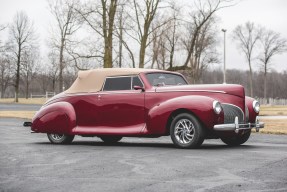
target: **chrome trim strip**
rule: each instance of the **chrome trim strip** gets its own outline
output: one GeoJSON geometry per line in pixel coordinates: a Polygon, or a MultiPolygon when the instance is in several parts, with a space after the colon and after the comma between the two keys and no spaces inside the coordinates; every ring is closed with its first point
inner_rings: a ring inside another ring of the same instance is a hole
{"type": "Polygon", "coordinates": [[[97,95],[102,94],[100,95],[116,94],[134,94],[143,93],[138,91],[140,90],[125,90],[123,91],[111,91],[95,92],[90,92],[71,94],[66,94],[64,97],[82,96],[91,95],[97,95]]]}
{"type": "Polygon", "coordinates": [[[224,94],[227,92],[221,91],[207,90],[157,90],[156,88],[156,92],[205,92],[220,93],[224,93],[224,94]]]}

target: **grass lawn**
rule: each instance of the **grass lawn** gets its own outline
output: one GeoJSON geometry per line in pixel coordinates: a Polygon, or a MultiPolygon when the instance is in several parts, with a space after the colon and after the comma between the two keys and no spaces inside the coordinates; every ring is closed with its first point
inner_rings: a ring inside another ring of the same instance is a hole
{"type": "Polygon", "coordinates": [[[259,133],[263,133],[278,134],[287,134],[287,118],[285,119],[263,119],[261,120],[265,123],[265,127],[259,131],[261,132],[259,133]]]}
{"type": "Polygon", "coordinates": [[[260,109],[260,115],[263,116],[287,116],[287,106],[261,106],[260,109]]]}
{"type": "Polygon", "coordinates": [[[32,118],[36,112],[37,111],[0,111],[0,117],[4,117],[19,118],[32,119],[32,118]]]}
{"type": "MultiPolygon", "coordinates": [[[[19,98],[19,102],[17,103],[24,104],[44,104],[46,102],[46,98],[27,98],[29,99],[23,98],[19,98]]],[[[13,98],[2,98],[4,99],[0,99],[0,103],[15,103],[15,99],[13,98]]]]}

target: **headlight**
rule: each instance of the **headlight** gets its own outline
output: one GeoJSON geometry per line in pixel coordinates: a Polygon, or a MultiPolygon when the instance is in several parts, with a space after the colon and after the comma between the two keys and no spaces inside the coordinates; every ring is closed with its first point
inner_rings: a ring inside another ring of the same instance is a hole
{"type": "Polygon", "coordinates": [[[260,105],[258,101],[254,100],[256,101],[253,101],[253,108],[256,113],[259,113],[260,109],[260,105]]]}
{"type": "Polygon", "coordinates": [[[219,113],[223,110],[222,109],[220,102],[219,102],[215,100],[214,102],[213,100],[213,109],[216,114],[221,114],[219,113]]]}

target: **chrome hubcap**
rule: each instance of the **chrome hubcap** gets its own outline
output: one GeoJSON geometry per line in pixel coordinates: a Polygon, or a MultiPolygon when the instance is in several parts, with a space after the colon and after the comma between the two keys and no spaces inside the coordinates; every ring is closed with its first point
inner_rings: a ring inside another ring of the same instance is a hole
{"type": "Polygon", "coordinates": [[[51,134],[51,137],[55,140],[60,140],[64,137],[63,133],[62,135],[58,134],[51,134]]]}
{"type": "Polygon", "coordinates": [[[192,140],[194,136],[194,126],[190,120],[186,119],[181,119],[176,123],[174,133],[176,140],[182,144],[186,144],[192,141],[192,140]]]}

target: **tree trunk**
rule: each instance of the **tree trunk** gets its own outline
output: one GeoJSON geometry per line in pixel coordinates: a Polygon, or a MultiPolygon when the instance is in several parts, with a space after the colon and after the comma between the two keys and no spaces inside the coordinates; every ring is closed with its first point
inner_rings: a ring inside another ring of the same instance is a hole
{"type": "Polygon", "coordinates": [[[265,61],[264,72],[264,99],[267,99],[267,62],[269,61],[265,61]]]}
{"type": "Polygon", "coordinates": [[[20,76],[20,72],[21,56],[21,46],[20,42],[18,48],[17,63],[16,75],[15,90],[15,102],[18,102],[19,88],[20,76]]]}
{"type": "Polygon", "coordinates": [[[105,46],[104,53],[104,68],[112,68],[113,66],[112,62],[113,56],[112,51],[113,53],[112,47],[113,49],[113,35],[114,19],[116,11],[117,5],[117,0],[111,0],[108,14],[108,25],[107,22],[107,6],[106,2],[102,0],[103,12],[102,18],[103,22],[103,33],[105,46]]]}
{"type": "Polygon", "coordinates": [[[251,64],[251,60],[249,59],[248,63],[249,61],[249,76],[250,90],[250,96],[253,97],[253,74],[251,64]]]}
{"type": "Polygon", "coordinates": [[[63,92],[63,67],[64,69],[63,62],[63,57],[64,41],[65,41],[64,38],[62,38],[61,43],[60,51],[59,66],[59,92],[63,92]]]}
{"type": "Polygon", "coordinates": [[[1,73],[1,98],[4,98],[5,89],[3,88],[5,87],[4,80],[4,71],[1,71],[2,75],[1,73]]]}
{"type": "Polygon", "coordinates": [[[144,35],[142,38],[140,49],[140,53],[139,64],[139,68],[144,68],[145,57],[145,53],[146,49],[145,50],[147,41],[147,35],[144,35]]]}
{"type": "MultiPolygon", "coordinates": [[[[4,84],[5,83],[1,84],[1,98],[4,98],[5,91],[4,88],[4,84]]],[[[3,81],[4,80],[0,81],[3,82],[3,81]]]]}
{"type": "Polygon", "coordinates": [[[29,89],[29,77],[27,73],[26,82],[26,89],[25,93],[26,99],[28,99],[29,89]]]}
{"type": "Polygon", "coordinates": [[[170,54],[169,67],[171,70],[173,67],[173,63],[174,49],[174,45],[173,43],[170,54]]]}
{"type": "Polygon", "coordinates": [[[120,23],[120,32],[119,47],[119,68],[123,67],[122,66],[122,44],[123,46],[122,40],[123,36],[122,38],[123,33],[122,24],[121,22],[123,21],[120,21],[121,25],[120,23]]]}

